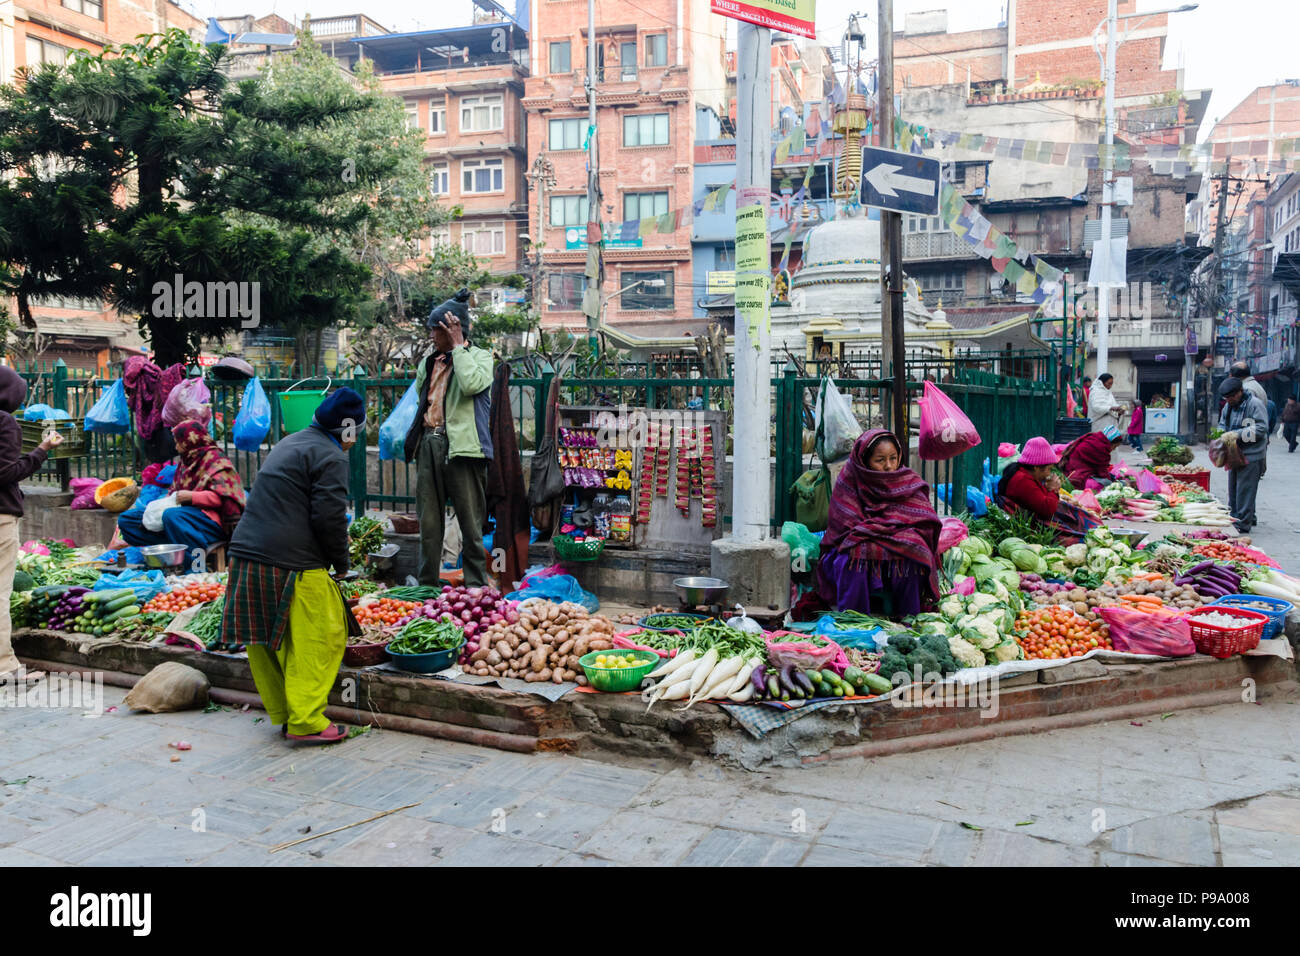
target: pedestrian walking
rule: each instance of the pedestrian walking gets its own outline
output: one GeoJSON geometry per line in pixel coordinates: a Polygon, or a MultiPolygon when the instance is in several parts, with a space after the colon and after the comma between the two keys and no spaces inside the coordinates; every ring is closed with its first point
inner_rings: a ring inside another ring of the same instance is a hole
{"type": "Polygon", "coordinates": [[[0,366],[0,680],[18,676],[30,681],[45,677],[44,672],[24,670],[12,647],[9,607],[19,547],[19,523],[24,513],[20,482],[35,472],[45,461],[49,450],[62,443],[63,437],[52,429],[37,448],[25,454],[21,452],[21,430],[13,414],[24,402],[27,391],[27,381],[9,366],[0,366]]]}
{"type": "Polygon", "coordinates": [[[1229,508],[1235,520],[1235,526],[1240,533],[1247,533],[1256,523],[1256,498],[1259,481],[1265,468],[1268,441],[1267,428],[1267,410],[1263,402],[1245,390],[1241,379],[1230,377],[1221,384],[1219,394],[1226,401],[1219,416],[1219,426],[1227,433],[1234,433],[1245,464],[1229,470],[1229,508]]]}
{"type": "Polygon", "coordinates": [[[1288,399],[1281,415],[1283,427],[1283,435],[1288,444],[1288,453],[1293,453],[1297,446],[1297,434],[1300,430],[1300,403],[1293,397],[1288,399]]]}
{"type": "Polygon", "coordinates": [[[493,364],[490,352],[470,345],[469,291],[463,288],[455,297],[433,308],[425,324],[432,333],[432,347],[424,354],[417,369],[415,386],[421,405],[404,442],[406,462],[417,462],[417,513],[420,525],[420,559],[417,574],[420,585],[438,586],[441,571],[446,502],[450,498],[461,530],[465,586],[487,586],[487,563],[483,540],[489,460],[494,456],[491,434],[491,387],[493,383],[493,364]]]}
{"type": "Polygon", "coordinates": [[[1144,407],[1140,400],[1135,400],[1134,407],[1127,430],[1127,439],[1130,446],[1140,454],[1144,453],[1142,438],[1144,427],[1144,407]]]}

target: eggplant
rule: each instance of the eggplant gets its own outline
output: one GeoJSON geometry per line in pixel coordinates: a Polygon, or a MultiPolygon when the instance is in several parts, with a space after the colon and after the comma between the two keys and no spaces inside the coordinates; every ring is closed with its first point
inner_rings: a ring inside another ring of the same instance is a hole
{"type": "Polygon", "coordinates": [[[794,664],[787,664],[779,671],[779,676],[782,688],[784,691],[792,696],[803,697],[799,686],[795,683],[793,675],[794,668],[794,664]]]}
{"type": "Polygon", "coordinates": [[[1184,570],[1184,575],[1195,575],[1209,568],[1216,566],[1216,562],[1213,560],[1208,560],[1184,570]]]}
{"type": "Polygon", "coordinates": [[[766,691],[765,675],[766,673],[766,665],[759,665],[752,671],[750,679],[756,693],[760,696],[765,695],[766,691]]]}
{"type": "Polygon", "coordinates": [[[793,672],[793,677],[796,683],[804,693],[806,697],[810,698],[815,697],[814,686],[810,678],[801,669],[795,668],[793,672]]]}

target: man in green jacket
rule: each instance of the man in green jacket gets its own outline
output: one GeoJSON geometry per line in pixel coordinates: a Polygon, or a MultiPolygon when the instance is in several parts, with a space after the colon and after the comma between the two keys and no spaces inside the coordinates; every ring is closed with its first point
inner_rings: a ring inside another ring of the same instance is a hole
{"type": "Polygon", "coordinates": [[[470,346],[469,291],[463,288],[456,296],[433,309],[425,323],[432,333],[432,348],[423,355],[416,370],[416,389],[421,405],[405,440],[405,458],[417,464],[416,502],[421,534],[418,578],[421,585],[437,585],[440,575],[446,501],[451,500],[462,534],[464,582],[468,586],[488,585],[486,555],[482,540],[486,503],[487,466],[493,454],[490,426],[491,386],[494,375],[490,352],[470,346]]]}

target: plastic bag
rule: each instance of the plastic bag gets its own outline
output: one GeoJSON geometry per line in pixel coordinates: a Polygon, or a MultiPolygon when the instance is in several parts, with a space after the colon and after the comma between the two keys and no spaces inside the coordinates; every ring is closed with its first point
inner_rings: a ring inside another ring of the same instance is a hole
{"type": "Polygon", "coordinates": [[[206,675],[195,668],[173,661],[156,666],[137,682],[127,694],[124,700],[125,705],[133,710],[154,713],[172,712],[203,707],[208,703],[210,685],[206,675]]]}
{"type": "Polygon", "coordinates": [[[164,403],[162,414],[162,423],[170,429],[183,421],[194,420],[206,426],[211,419],[210,392],[204,384],[202,378],[187,378],[174,387],[164,403]]]}
{"type": "Polygon", "coordinates": [[[1208,452],[1210,460],[1215,466],[1231,470],[1246,466],[1246,461],[1239,448],[1236,433],[1228,432],[1218,438],[1213,440],[1209,443],[1208,452]]]}
{"type": "Polygon", "coordinates": [[[1097,499],[1091,490],[1085,490],[1074,495],[1074,503],[1078,506],[1088,511],[1096,513],[1100,513],[1102,509],[1097,499]]]}
{"type": "Polygon", "coordinates": [[[179,504],[176,494],[168,494],[147,504],[142,522],[145,529],[150,531],[159,532],[163,530],[163,514],[166,510],[179,504]]]}
{"type": "Polygon", "coordinates": [[[998,447],[997,454],[999,458],[1015,458],[1019,456],[1020,450],[1014,443],[1008,442],[1001,442],[998,447]]]}
{"type": "Polygon", "coordinates": [[[813,564],[820,559],[820,540],[804,524],[788,521],[783,523],[781,536],[790,548],[792,567],[796,573],[811,570],[813,564]]]}
{"type": "Polygon", "coordinates": [[[240,450],[250,452],[258,450],[269,432],[271,423],[271,409],[269,401],[258,378],[254,377],[247,382],[233,430],[233,439],[235,447],[240,450]]]}
{"type": "Polygon", "coordinates": [[[952,517],[945,517],[941,523],[941,531],[938,542],[938,549],[940,553],[947,551],[966,539],[969,535],[969,530],[965,522],[958,518],[952,517]]]}
{"type": "Polygon", "coordinates": [[[830,378],[823,378],[814,413],[821,442],[816,452],[823,462],[830,463],[848,457],[864,429],[854,414],[850,402],[838,389],[830,378]]]}
{"type": "Polygon", "coordinates": [[[803,635],[789,632],[774,632],[764,637],[769,659],[778,669],[790,664],[803,669],[827,667],[831,665],[842,652],[840,645],[834,641],[827,639],[824,645],[807,640],[803,635]],[[780,640],[783,636],[795,640],[780,640]]]}
{"type": "Polygon", "coordinates": [[[94,500],[94,494],[97,488],[103,483],[103,479],[90,477],[74,478],[69,481],[69,487],[73,495],[70,507],[76,510],[86,510],[100,507],[94,500]]]}
{"type": "Polygon", "coordinates": [[[145,602],[168,589],[163,571],[155,569],[148,571],[126,571],[116,574],[103,572],[91,589],[96,591],[121,589],[129,587],[134,591],[138,601],[145,602]]]}
{"type": "Polygon", "coordinates": [[[1134,611],[1118,607],[1098,607],[1097,612],[1109,626],[1111,643],[1116,651],[1157,656],[1175,657],[1193,655],[1196,650],[1186,618],[1179,613],[1163,611],[1151,612],[1134,611]]]}
{"type": "Polygon", "coordinates": [[[384,460],[404,460],[405,453],[404,442],[418,412],[419,397],[414,380],[379,428],[379,459],[384,460]]]}
{"type": "Polygon", "coordinates": [[[595,595],[584,590],[573,575],[559,574],[544,578],[528,580],[527,586],[506,596],[506,600],[523,601],[535,598],[560,603],[568,601],[582,605],[592,614],[599,609],[599,602],[595,595]]]}
{"type": "Polygon", "coordinates": [[[831,492],[830,470],[825,465],[803,473],[789,489],[795,500],[795,512],[797,521],[811,532],[825,531],[828,525],[829,503],[831,492]]]}
{"type": "Polygon", "coordinates": [[[824,615],[816,621],[812,632],[835,642],[840,646],[855,648],[870,652],[876,651],[878,646],[877,637],[884,633],[884,629],[879,627],[864,629],[842,629],[836,626],[834,619],[829,615],[824,615]]]}
{"type": "Polygon", "coordinates": [[[127,433],[131,423],[130,411],[127,401],[123,381],[119,378],[96,402],[89,411],[84,420],[84,431],[91,432],[118,434],[127,433]]]}
{"type": "Polygon", "coordinates": [[[980,444],[981,440],[977,431],[969,419],[959,407],[933,383],[926,381],[920,403],[920,422],[918,434],[918,455],[923,460],[946,460],[980,444]]]}

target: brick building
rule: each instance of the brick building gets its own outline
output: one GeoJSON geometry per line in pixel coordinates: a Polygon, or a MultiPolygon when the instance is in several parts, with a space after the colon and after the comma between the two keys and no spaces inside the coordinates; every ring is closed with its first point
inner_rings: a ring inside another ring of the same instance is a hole
{"type": "MultiPolygon", "coordinates": [[[[605,224],[662,215],[691,206],[697,108],[725,117],[724,53],[726,21],[710,13],[707,0],[604,0],[596,8],[597,163],[602,200],[600,218],[605,224]]],[[[587,7],[572,0],[531,0],[531,68],[523,103],[530,163],[541,155],[553,166],[555,184],[541,202],[529,203],[530,235],[542,244],[541,313],[545,325],[575,327],[586,324],[580,308],[586,285],[587,155],[585,148],[588,108],[584,84],[587,68],[587,7]]],[[[607,236],[604,250],[606,279],[601,295],[606,323],[633,331],[674,334],[674,319],[687,319],[693,310],[691,222],[683,221],[672,231],[627,238],[607,236]]]]}

